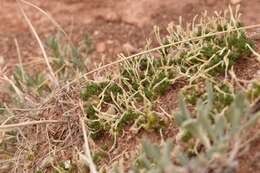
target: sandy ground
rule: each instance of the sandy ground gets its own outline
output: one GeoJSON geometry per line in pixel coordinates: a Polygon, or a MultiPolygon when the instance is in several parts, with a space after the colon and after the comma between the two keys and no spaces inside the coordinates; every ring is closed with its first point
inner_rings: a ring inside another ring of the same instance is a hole
{"type": "MultiPolygon", "coordinates": [[[[144,46],[147,38],[151,38],[153,25],[157,25],[164,29],[170,22],[178,20],[179,16],[183,16],[184,21],[190,21],[194,15],[208,9],[210,13],[227,7],[230,1],[224,0],[163,0],[105,0],[59,0],[53,1],[49,0],[45,1],[41,0],[30,0],[30,1],[50,14],[72,38],[76,44],[84,34],[89,33],[93,38],[97,52],[106,55],[107,62],[115,59],[117,54],[125,49],[129,49],[133,50],[144,46]]],[[[15,0],[2,0],[0,3],[0,55],[9,66],[13,66],[17,61],[17,53],[14,41],[16,37],[21,50],[23,61],[27,61],[28,57],[39,56],[41,54],[35,40],[32,36],[15,0]]],[[[58,32],[58,30],[48,17],[31,7],[23,3],[21,4],[41,38],[44,41],[48,35],[58,32]]],[[[259,11],[260,11],[260,0],[251,0],[249,1],[242,1],[241,6],[241,11],[243,14],[243,23],[250,24],[260,23],[259,11]]]]}

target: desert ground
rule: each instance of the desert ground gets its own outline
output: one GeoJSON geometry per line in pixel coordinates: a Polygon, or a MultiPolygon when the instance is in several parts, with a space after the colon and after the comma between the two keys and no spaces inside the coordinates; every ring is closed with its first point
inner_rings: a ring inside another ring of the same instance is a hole
{"type": "MultiPolygon", "coordinates": [[[[91,46],[93,50],[88,57],[88,69],[94,69],[99,65],[107,64],[116,61],[121,57],[117,56],[122,53],[126,56],[132,55],[142,51],[151,39],[151,47],[161,46],[157,43],[154,31],[154,26],[158,26],[162,37],[168,35],[167,28],[170,23],[176,25],[180,19],[180,15],[183,23],[191,22],[195,15],[204,13],[206,10],[208,16],[214,15],[214,12],[228,9],[230,4],[232,8],[238,5],[240,6],[241,20],[245,26],[260,24],[260,0],[232,0],[184,0],[83,0],[29,0],[25,1],[21,0],[1,0],[0,5],[0,74],[1,78],[0,83],[0,88],[6,88],[0,90],[0,103],[8,105],[12,99],[6,91],[7,85],[4,81],[3,75],[11,78],[16,66],[22,63],[28,65],[28,71],[32,73],[37,73],[46,67],[38,62],[42,62],[42,51],[38,43],[21,10],[21,7],[33,26],[39,37],[45,43],[50,36],[65,32],[67,36],[67,41],[76,46],[80,46],[85,35],[89,35],[92,41],[91,46]]],[[[109,159],[101,162],[108,165],[117,160],[117,156],[121,153],[128,151],[135,150],[140,143],[144,136],[148,136],[154,143],[159,143],[162,135],[166,138],[174,138],[179,131],[168,126],[165,131],[161,134],[150,132],[131,133],[128,126],[123,138],[118,137],[118,148],[113,152],[111,152],[109,159]]],[[[260,140],[259,136],[249,143],[243,153],[237,157],[239,165],[237,171],[239,173],[255,173],[260,172],[259,157],[260,159],[260,140]]],[[[250,80],[259,77],[260,63],[254,59],[250,57],[251,59],[242,58],[237,61],[234,68],[242,80],[250,80]]],[[[176,107],[178,107],[178,93],[181,87],[186,84],[180,82],[170,88],[168,93],[160,97],[160,103],[165,111],[169,112],[176,107]]],[[[247,31],[248,35],[253,38],[256,44],[256,51],[260,52],[260,35],[259,28],[255,27],[247,31]]],[[[84,142],[81,129],[76,132],[79,133],[71,135],[76,139],[69,139],[71,145],[75,145],[82,146],[84,142]]],[[[111,146],[110,138],[106,136],[95,142],[90,142],[92,146],[99,146],[106,142],[111,146]]],[[[72,147],[68,147],[69,152],[65,152],[59,155],[60,160],[72,159],[72,147]]],[[[65,132],[66,127],[50,127],[51,131],[59,136],[62,130],[65,132]],[[60,130],[59,134],[56,130],[60,130]]],[[[27,134],[36,132],[35,127],[31,127],[23,130],[30,141],[35,140],[27,134]]],[[[255,134],[259,132],[259,122],[254,128],[250,129],[251,134],[255,134]]],[[[11,169],[4,166],[2,171],[0,166],[0,172],[9,172],[11,169]]],[[[39,153],[47,147],[39,144],[38,149],[39,153]]],[[[29,170],[15,169],[15,172],[26,172],[29,170]]],[[[51,117],[57,119],[59,115],[55,112],[51,117]]],[[[0,165],[5,162],[0,153],[0,165]]],[[[78,129],[79,123],[71,124],[78,129]]],[[[43,172],[51,172],[52,169],[48,168],[43,172]]],[[[44,114],[40,119],[48,119],[44,114]]],[[[5,122],[0,119],[3,126],[5,122]]],[[[2,140],[0,132],[0,145],[2,140]]],[[[44,156],[39,154],[38,156],[43,158],[44,156]]],[[[44,129],[39,127],[37,130],[44,129]]],[[[15,120],[14,123],[20,123],[15,120]]],[[[13,151],[17,153],[14,149],[10,149],[13,151]]]]}

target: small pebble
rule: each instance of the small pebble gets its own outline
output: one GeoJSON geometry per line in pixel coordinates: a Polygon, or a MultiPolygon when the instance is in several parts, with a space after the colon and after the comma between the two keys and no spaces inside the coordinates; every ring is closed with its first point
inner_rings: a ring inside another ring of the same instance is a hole
{"type": "Polygon", "coordinates": [[[107,42],[106,43],[110,45],[115,43],[114,42],[113,40],[107,40],[107,42]]]}
{"type": "Polygon", "coordinates": [[[105,19],[110,22],[114,22],[119,21],[119,17],[118,17],[117,13],[116,13],[112,11],[107,13],[106,12],[105,19]]]}
{"type": "Polygon", "coordinates": [[[106,49],[106,44],[103,42],[99,42],[101,43],[97,43],[96,46],[96,51],[100,53],[103,53],[106,49]]]}
{"type": "Polygon", "coordinates": [[[94,31],[93,35],[98,36],[100,33],[101,32],[97,30],[95,31],[94,31]]]}

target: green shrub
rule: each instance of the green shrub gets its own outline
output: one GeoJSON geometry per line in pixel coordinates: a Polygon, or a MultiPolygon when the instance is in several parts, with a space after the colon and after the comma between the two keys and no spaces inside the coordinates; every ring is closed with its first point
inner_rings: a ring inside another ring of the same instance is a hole
{"type": "MultiPolygon", "coordinates": [[[[186,107],[182,96],[180,99],[180,109],[179,113],[175,115],[176,122],[180,127],[180,131],[176,138],[182,142],[175,145],[170,141],[166,141],[161,147],[155,144],[153,144],[146,139],[142,142],[142,148],[136,160],[132,165],[130,172],[136,173],[141,172],[145,173],[152,172],[162,173],[167,172],[179,173],[184,172],[206,172],[210,171],[225,172],[233,171],[237,170],[236,157],[233,151],[232,145],[239,144],[237,140],[239,135],[244,132],[244,130],[254,124],[260,116],[259,112],[255,114],[250,114],[250,107],[244,95],[239,93],[225,112],[220,114],[212,114],[214,99],[213,89],[211,85],[207,85],[207,92],[208,98],[205,104],[199,100],[196,107],[196,114],[193,116],[186,107]]],[[[117,165],[113,171],[117,173],[124,173],[123,168],[117,165]]]]}

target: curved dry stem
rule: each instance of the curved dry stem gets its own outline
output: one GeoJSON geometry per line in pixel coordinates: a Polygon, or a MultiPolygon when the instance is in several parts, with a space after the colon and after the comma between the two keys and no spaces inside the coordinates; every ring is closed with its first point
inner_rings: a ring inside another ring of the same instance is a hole
{"type": "MultiPolygon", "coordinates": [[[[83,145],[85,155],[82,155],[80,152],[80,156],[86,161],[87,166],[89,166],[90,170],[91,173],[98,173],[97,168],[96,170],[96,165],[95,165],[93,160],[91,154],[90,148],[88,140],[87,133],[84,120],[83,117],[79,117],[82,130],[84,139],[84,147],[83,145]]],[[[80,107],[84,115],[84,110],[83,105],[80,101],[80,107]]]]}
{"type": "Polygon", "coordinates": [[[66,123],[66,121],[58,120],[41,120],[39,121],[34,121],[24,122],[16,124],[1,125],[0,127],[0,131],[7,131],[12,130],[16,128],[19,128],[32,125],[42,124],[57,123],[66,123]]]}
{"type": "Polygon", "coordinates": [[[41,50],[47,66],[48,70],[49,71],[52,82],[56,85],[54,86],[59,86],[58,80],[56,79],[55,74],[51,66],[45,50],[41,40],[40,40],[39,36],[36,31],[30,20],[26,14],[20,3],[18,2],[19,9],[21,10],[22,15],[23,15],[26,22],[30,28],[38,43],[41,50]]]}
{"type": "Polygon", "coordinates": [[[69,38],[67,34],[64,30],[58,23],[59,22],[56,22],[52,16],[42,9],[30,2],[24,0],[20,0],[21,2],[34,8],[38,10],[39,11],[49,19],[50,19],[50,20],[63,34],[68,38],[69,38]]]}

